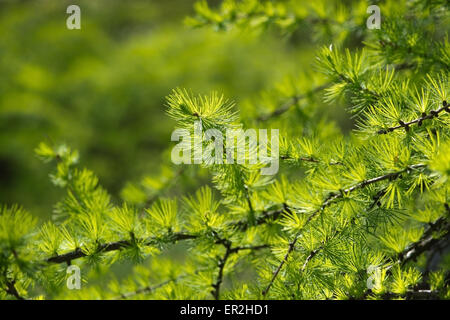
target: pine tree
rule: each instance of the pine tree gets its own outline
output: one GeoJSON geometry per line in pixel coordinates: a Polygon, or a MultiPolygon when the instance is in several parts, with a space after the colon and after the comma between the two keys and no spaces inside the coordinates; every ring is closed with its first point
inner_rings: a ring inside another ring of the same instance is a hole
{"type": "Polygon", "coordinates": [[[262,164],[239,163],[217,164],[210,160],[197,165],[171,165],[168,150],[166,163],[161,164],[161,176],[147,177],[139,184],[129,183],[122,192],[123,202],[114,201],[93,172],[78,166],[79,154],[68,147],[41,143],[35,151],[42,160],[54,164],[51,181],[66,193],[55,206],[53,219],[39,226],[36,218],[19,206],[2,207],[0,213],[0,298],[5,299],[90,299],[380,299],[450,299],[448,250],[450,223],[450,129],[449,81],[450,57],[448,30],[448,1],[386,1],[380,4],[383,19],[379,30],[366,29],[367,2],[357,0],[347,7],[337,1],[290,1],[224,0],[218,8],[210,8],[205,0],[196,3],[196,16],[186,19],[189,25],[226,31],[232,29],[280,33],[292,38],[307,27],[318,46],[328,41],[333,44],[319,47],[313,67],[297,79],[289,79],[239,107],[218,93],[196,94],[177,88],[166,99],[167,114],[194,137],[194,123],[200,123],[201,129],[214,129],[223,134],[230,128],[280,128],[280,169],[279,175],[261,175],[262,164]],[[193,175],[212,181],[193,193],[167,198],[166,193],[181,177],[193,175]],[[334,105],[343,106],[354,123],[354,129],[346,134],[326,112],[334,105]],[[72,264],[81,267],[82,289],[69,291],[64,282],[71,276],[66,269],[72,264]],[[116,263],[133,261],[135,265],[127,279],[111,278],[111,269],[116,263]],[[189,252],[181,262],[172,252],[180,247],[189,252]]]}

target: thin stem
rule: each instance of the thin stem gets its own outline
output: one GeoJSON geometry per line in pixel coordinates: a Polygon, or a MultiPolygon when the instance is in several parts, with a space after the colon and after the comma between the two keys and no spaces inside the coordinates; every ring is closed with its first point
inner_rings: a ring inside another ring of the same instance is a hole
{"type": "Polygon", "coordinates": [[[262,291],[262,295],[265,296],[267,296],[266,295],[270,289],[279,273],[287,260],[291,252],[294,250],[296,242],[298,241],[298,236],[296,236],[289,244],[289,248],[282,261],[277,268],[273,274],[272,278],[265,290],[262,291]]]}
{"type": "Polygon", "coordinates": [[[450,224],[446,218],[442,217],[433,223],[430,223],[428,228],[421,237],[418,241],[411,244],[402,252],[398,256],[398,262],[402,264],[411,261],[415,261],[421,254],[435,246],[447,241],[450,236],[450,232],[448,232],[450,229],[450,224]],[[433,233],[442,230],[447,230],[447,232],[443,237],[439,238],[433,237],[433,233]]]}
{"type": "Polygon", "coordinates": [[[219,260],[218,265],[219,270],[218,273],[216,282],[212,284],[213,290],[211,293],[213,296],[215,300],[219,300],[220,296],[220,291],[221,285],[223,281],[223,274],[225,266],[226,263],[231,253],[230,249],[231,245],[231,242],[227,241],[224,245],[226,249],[224,256],[219,260]]]}
{"type": "Polygon", "coordinates": [[[269,248],[269,245],[264,244],[262,245],[250,246],[236,247],[232,248],[232,241],[224,240],[222,244],[224,245],[226,250],[224,255],[219,261],[218,266],[219,270],[216,282],[212,284],[213,290],[211,293],[215,300],[219,300],[220,296],[220,292],[221,284],[223,283],[224,271],[225,266],[228,259],[231,255],[243,250],[259,250],[269,248]]]}
{"type": "MultiPolygon", "coordinates": [[[[46,262],[53,263],[65,263],[63,262],[71,263],[69,261],[88,256],[81,248],[78,248],[73,251],[63,254],[54,256],[47,259],[46,258],[46,262]]],[[[167,239],[154,237],[150,239],[146,242],[146,245],[152,245],[160,241],[165,241],[173,243],[183,240],[188,240],[197,238],[197,235],[182,233],[176,233],[169,235],[167,239]]],[[[106,243],[101,245],[97,248],[97,252],[108,252],[115,251],[132,246],[134,244],[128,240],[121,240],[119,241],[106,243]]]]}
{"type": "Polygon", "coordinates": [[[15,286],[15,280],[10,280],[12,281],[7,281],[6,286],[7,286],[6,290],[6,294],[7,293],[13,296],[18,300],[26,300],[25,298],[20,295],[15,286]]]}
{"type": "Polygon", "coordinates": [[[436,110],[433,110],[429,113],[423,113],[421,117],[418,118],[408,122],[404,122],[400,120],[398,126],[388,127],[388,128],[377,131],[378,134],[386,134],[395,130],[401,129],[403,128],[407,131],[409,131],[409,127],[412,125],[416,124],[421,127],[422,122],[429,119],[432,119],[439,116],[440,113],[444,111],[449,112],[450,112],[450,108],[446,101],[444,101],[442,107],[436,110]]]}
{"type": "Polygon", "coordinates": [[[330,83],[326,83],[326,84],[321,85],[312,89],[305,94],[302,94],[296,95],[290,98],[278,108],[268,114],[262,115],[256,119],[258,121],[262,122],[281,115],[288,111],[289,109],[295,105],[300,101],[304,99],[310,95],[318,92],[329,87],[331,85],[330,83]]]}

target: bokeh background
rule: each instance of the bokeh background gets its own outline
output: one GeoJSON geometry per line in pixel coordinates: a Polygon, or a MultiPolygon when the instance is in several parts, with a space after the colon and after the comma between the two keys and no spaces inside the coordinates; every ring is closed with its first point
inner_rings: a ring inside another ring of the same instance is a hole
{"type": "Polygon", "coordinates": [[[9,205],[17,202],[34,214],[46,219],[50,216],[54,205],[64,192],[53,186],[48,178],[53,166],[42,164],[33,151],[41,140],[56,144],[65,143],[81,152],[81,165],[97,173],[101,183],[119,202],[122,188],[130,181],[137,181],[146,175],[158,174],[164,152],[170,144],[170,136],[175,124],[165,115],[164,98],[176,87],[188,88],[197,93],[207,93],[212,90],[223,93],[239,105],[255,96],[287,75],[295,75],[305,66],[298,61],[308,61],[315,52],[306,43],[302,46],[294,45],[295,37],[283,37],[278,34],[266,33],[261,37],[243,31],[218,32],[210,28],[192,29],[182,21],[193,12],[193,0],[94,0],[76,1],[34,0],[26,1],[0,0],[0,203],[9,205]],[[81,30],[66,29],[66,7],[75,3],[81,7],[81,30]]]}

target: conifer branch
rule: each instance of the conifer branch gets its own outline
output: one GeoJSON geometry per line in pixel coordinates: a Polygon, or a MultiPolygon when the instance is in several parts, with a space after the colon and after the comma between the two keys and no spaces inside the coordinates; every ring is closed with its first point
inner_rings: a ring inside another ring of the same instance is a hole
{"type": "Polygon", "coordinates": [[[216,301],[220,298],[220,291],[221,285],[223,281],[223,273],[225,266],[226,263],[231,253],[231,242],[227,240],[224,244],[226,250],[224,255],[218,262],[218,269],[219,269],[216,282],[212,284],[213,290],[211,293],[216,301]]]}
{"type": "Polygon", "coordinates": [[[298,241],[298,236],[296,236],[289,244],[288,250],[284,257],[283,258],[282,262],[280,263],[274,273],[271,280],[267,286],[262,292],[263,297],[265,297],[269,291],[275,280],[288,258],[291,252],[294,250],[296,242],[298,241]]]}
{"type": "Polygon", "coordinates": [[[219,239],[216,243],[221,243],[225,248],[225,252],[222,258],[219,259],[218,264],[218,273],[216,282],[211,285],[213,289],[211,293],[215,300],[219,300],[220,296],[220,289],[223,282],[224,270],[226,263],[228,259],[231,255],[243,250],[259,250],[269,248],[269,245],[244,246],[242,247],[232,247],[232,242],[226,239],[219,239]]]}
{"type": "MultiPolygon", "coordinates": [[[[223,31],[231,26],[264,29],[272,27],[289,35],[302,25],[316,32],[297,33],[294,38],[307,36],[309,44],[332,43],[317,55],[318,68],[326,77],[313,85],[314,74],[293,83],[283,83],[269,97],[272,107],[263,111],[245,109],[246,119],[255,125],[275,121],[283,136],[278,146],[279,160],[289,165],[278,167],[282,176],[278,181],[259,172],[264,165],[264,152],[277,151],[257,136],[254,148],[254,128],[243,129],[238,106],[219,93],[195,94],[184,88],[175,89],[166,99],[167,115],[177,123],[171,136],[172,152],[163,153],[179,164],[197,163],[201,152],[202,167],[210,171],[216,192],[206,185],[192,195],[173,194],[174,199],[161,199],[179,181],[190,192],[196,184],[177,178],[188,166],[165,170],[165,166],[158,177],[126,186],[122,194],[126,203],[117,204],[92,171],[78,167],[79,153],[68,146],[42,143],[35,150],[39,158],[56,166],[50,176],[52,183],[66,190],[55,206],[56,218],[41,225],[39,219],[16,207],[0,207],[0,297],[27,300],[29,291],[41,297],[134,299],[139,298],[179,298],[309,299],[340,298],[350,294],[352,299],[431,299],[448,298],[449,271],[439,262],[450,243],[450,211],[448,203],[448,186],[450,143],[447,123],[449,107],[449,43],[445,33],[449,11],[442,1],[415,1],[399,7],[394,0],[387,0],[382,30],[367,31],[365,3],[359,0],[344,9],[328,5],[326,0],[305,9],[296,1],[249,0],[243,2],[217,0],[224,3],[211,9],[205,0],[195,4],[197,18],[188,21],[197,26],[212,24],[223,31]],[[54,276],[63,277],[59,263],[69,265],[77,259],[106,270],[123,258],[139,263],[156,250],[170,256],[167,261],[154,256],[149,266],[152,274],[141,264],[120,287],[106,294],[98,273],[87,273],[91,287],[76,293],[56,288],[54,276]],[[342,117],[318,101],[321,95],[327,103],[343,98],[348,110],[356,118],[355,131],[339,130],[342,117]],[[238,129],[232,143],[244,147],[243,156],[260,155],[255,164],[248,162],[225,166],[236,154],[227,149],[229,130],[238,129]],[[227,286],[243,262],[252,272],[267,264],[267,268],[254,279],[243,278],[234,286],[227,286]],[[180,263],[181,257],[167,253],[182,241],[186,250],[204,249],[188,257],[187,264],[180,263]],[[380,289],[367,290],[366,279],[382,280],[380,289]],[[368,275],[373,264],[379,264],[375,279],[368,275]],[[300,125],[288,116],[301,111],[300,125]],[[301,177],[296,175],[296,166],[308,168],[301,177]],[[242,289],[260,284],[259,291],[242,289]],[[218,149],[217,139],[221,140],[222,152],[218,149]],[[371,235],[369,244],[365,238],[366,232],[371,235]],[[431,133],[423,132],[423,122],[431,133]],[[400,70],[411,69],[406,75],[400,70]]],[[[376,26],[380,22],[377,14],[370,17],[376,26]]],[[[123,156],[130,158],[130,150],[122,149],[123,156]]],[[[306,52],[301,61],[312,61],[306,52]]],[[[263,77],[269,78],[271,70],[266,70],[263,77]]],[[[206,177],[202,169],[200,183],[206,177]]]]}
{"type": "Polygon", "coordinates": [[[398,126],[388,127],[388,128],[377,131],[378,134],[387,134],[388,132],[392,132],[392,131],[404,128],[406,132],[408,132],[410,126],[416,124],[421,127],[423,121],[430,119],[437,118],[441,112],[445,111],[449,113],[450,113],[450,108],[446,101],[443,101],[443,107],[439,108],[440,109],[430,111],[430,113],[422,113],[421,117],[418,118],[408,122],[403,122],[401,119],[398,126]]]}
{"type": "Polygon", "coordinates": [[[398,263],[404,264],[410,261],[414,261],[423,253],[427,251],[433,247],[448,240],[450,236],[450,223],[446,217],[442,217],[433,223],[430,223],[427,229],[418,241],[411,244],[403,251],[398,255],[398,263]],[[439,238],[432,237],[434,233],[439,231],[444,231],[447,233],[445,235],[439,238]]]}
{"type": "MultiPolygon", "coordinates": [[[[280,156],[280,160],[290,160],[306,162],[315,163],[324,163],[322,160],[312,157],[313,156],[307,157],[303,157],[295,158],[285,155],[284,156],[280,156]]],[[[341,162],[336,161],[332,161],[328,163],[325,164],[327,164],[331,166],[338,165],[345,165],[341,162]]]]}
{"type": "MultiPolygon", "coordinates": [[[[73,251],[64,254],[58,255],[53,256],[47,259],[46,258],[46,262],[53,263],[69,263],[73,260],[87,256],[88,254],[84,252],[81,248],[78,248],[73,251]]],[[[182,233],[175,233],[169,235],[165,238],[155,237],[148,240],[145,244],[150,246],[162,241],[173,243],[183,240],[188,240],[197,238],[197,235],[182,233]]],[[[99,245],[96,251],[98,253],[103,253],[120,250],[129,247],[133,246],[133,242],[129,240],[120,240],[115,242],[111,242],[99,245]]]]}
{"type": "MultiPolygon", "coordinates": [[[[446,230],[450,230],[450,224],[445,217],[442,217],[433,223],[429,223],[427,229],[422,236],[420,240],[411,244],[402,252],[398,256],[398,262],[402,264],[406,263],[408,261],[416,260],[417,257],[424,252],[429,250],[433,247],[437,245],[446,241],[450,235],[450,232],[447,232],[447,234],[441,238],[434,238],[433,235],[434,232],[446,230]]],[[[301,271],[304,271],[308,263],[323,249],[325,244],[322,244],[321,246],[311,251],[305,260],[304,264],[301,268],[301,271]]],[[[344,229],[343,229],[335,233],[333,238],[340,234],[344,229]]],[[[355,217],[351,219],[354,221],[355,217]]]]}
{"type": "MultiPolygon", "coordinates": [[[[223,281],[223,270],[227,261],[229,256],[235,253],[245,250],[259,250],[263,249],[270,248],[270,246],[266,244],[251,246],[243,246],[231,248],[227,246],[230,242],[225,241],[222,243],[226,243],[226,252],[223,258],[219,259],[219,267],[218,280],[211,286],[215,289],[212,293],[215,299],[219,299],[220,287],[223,281]]],[[[173,279],[169,279],[155,285],[151,285],[137,289],[137,290],[121,294],[111,299],[114,300],[127,299],[136,295],[141,294],[146,294],[154,292],[155,290],[165,286],[171,283],[175,283],[184,278],[188,277],[190,274],[183,274],[173,279]]],[[[200,272],[202,270],[196,270],[195,274],[200,272]]]]}
{"type": "MultiPolygon", "coordinates": [[[[89,256],[80,247],[75,250],[64,254],[52,256],[44,261],[49,263],[66,263],[70,264],[72,260],[89,256]]],[[[145,243],[149,246],[154,245],[161,241],[171,243],[175,243],[179,241],[196,239],[200,236],[193,234],[189,234],[180,232],[169,235],[166,237],[154,237],[145,243]]],[[[122,240],[120,241],[112,242],[100,245],[96,252],[99,253],[105,253],[119,250],[131,247],[133,243],[127,240],[122,240]]],[[[246,246],[236,247],[227,249],[228,253],[225,262],[230,254],[233,254],[243,250],[257,250],[269,248],[269,245],[263,244],[264,245],[246,246]]],[[[224,245],[228,248],[229,239],[219,239],[214,243],[224,245]]],[[[234,224],[242,226],[244,223],[244,219],[234,224]]]]}
{"type": "Polygon", "coordinates": [[[268,222],[268,221],[272,221],[277,220],[284,211],[288,208],[287,205],[283,205],[285,206],[281,209],[266,211],[265,211],[261,214],[255,218],[255,222],[253,224],[247,219],[231,222],[230,225],[231,226],[241,231],[245,231],[246,230],[252,225],[256,226],[264,224],[268,222]]]}
{"type": "Polygon", "coordinates": [[[13,296],[18,300],[26,300],[25,298],[20,295],[15,286],[15,280],[7,280],[6,285],[6,290],[5,290],[7,294],[9,294],[13,296]]]}
{"type": "MultiPolygon", "coordinates": [[[[397,264],[404,265],[411,261],[415,261],[421,254],[434,247],[447,242],[450,237],[450,223],[446,216],[440,218],[433,223],[429,223],[428,227],[419,240],[410,244],[407,248],[397,255],[397,264]],[[446,234],[439,238],[434,238],[433,233],[442,231],[446,232],[446,234]]],[[[422,297],[430,297],[439,298],[435,291],[427,290],[409,290],[406,297],[412,299],[422,297]]],[[[382,298],[386,299],[401,296],[397,294],[387,293],[382,295],[382,298]]],[[[369,289],[363,293],[361,298],[363,299],[373,292],[369,289]]],[[[445,204],[446,212],[448,217],[448,204],[445,204]]],[[[387,270],[388,275],[391,273],[391,269],[387,270]]]]}
{"type": "MultiPolygon", "coordinates": [[[[336,201],[336,200],[344,197],[344,195],[348,194],[354,191],[383,180],[392,179],[399,177],[403,173],[410,170],[420,168],[426,166],[423,164],[417,164],[415,165],[411,165],[404,169],[396,172],[390,173],[373,178],[372,179],[364,180],[352,186],[342,190],[338,193],[330,193],[319,208],[310,215],[303,225],[302,229],[298,232],[293,239],[289,244],[288,250],[280,263],[273,274],[272,278],[266,288],[262,291],[262,295],[266,296],[282,268],[287,261],[291,253],[294,249],[297,242],[302,232],[305,227],[312,219],[323,211],[327,207],[336,201]]],[[[308,260],[309,261],[316,253],[308,260]]]]}
{"type": "Polygon", "coordinates": [[[323,247],[322,246],[320,247],[315,249],[311,251],[305,260],[301,268],[301,271],[304,271],[306,268],[308,264],[320,251],[323,247]]]}

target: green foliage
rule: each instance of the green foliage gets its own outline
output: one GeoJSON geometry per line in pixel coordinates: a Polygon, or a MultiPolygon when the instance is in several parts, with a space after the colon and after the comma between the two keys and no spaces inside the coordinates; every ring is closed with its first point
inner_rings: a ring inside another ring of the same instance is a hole
{"type": "Polygon", "coordinates": [[[179,89],[174,91],[173,94],[167,97],[168,109],[167,114],[180,123],[185,123],[188,128],[192,128],[192,119],[201,120],[204,129],[214,128],[218,128],[222,129],[227,127],[236,120],[236,114],[233,110],[233,104],[225,100],[223,96],[218,96],[217,93],[213,93],[209,96],[202,96],[194,97],[190,95],[185,91],[179,89]]]}
{"type": "MultiPolygon", "coordinates": [[[[164,112],[164,98],[174,87],[187,86],[197,92],[215,91],[241,99],[261,90],[290,70],[294,70],[294,58],[300,50],[271,50],[283,47],[281,39],[266,37],[264,43],[236,33],[218,34],[211,30],[193,30],[182,25],[182,18],[191,11],[194,0],[153,1],[133,0],[127,3],[116,0],[78,0],[82,13],[82,28],[80,32],[66,29],[67,2],[38,0],[34,1],[10,0],[0,2],[0,49],[2,56],[0,63],[0,131],[0,173],[2,180],[0,187],[0,202],[11,204],[19,202],[35,214],[45,219],[51,216],[51,207],[62,194],[46,180],[49,170],[33,160],[33,149],[42,141],[55,145],[66,144],[80,151],[82,158],[97,175],[113,197],[119,197],[125,183],[129,182],[139,187],[141,180],[158,175],[161,170],[159,164],[170,141],[173,122],[164,112]],[[268,59],[276,59],[279,64],[261,68],[268,59]]],[[[187,191],[202,184],[191,180],[182,191],[187,191]]],[[[146,183],[142,191],[150,192],[146,183]]],[[[174,189],[167,185],[166,192],[174,189]]]]}
{"type": "Polygon", "coordinates": [[[367,2],[348,0],[349,6],[332,1],[287,1],[225,0],[216,8],[210,8],[205,0],[197,3],[195,17],[188,18],[189,24],[199,27],[211,26],[220,30],[240,29],[287,33],[294,45],[304,26],[311,27],[315,36],[307,41],[317,49],[313,66],[303,74],[289,78],[256,97],[235,104],[220,94],[198,95],[176,88],[166,99],[166,112],[176,123],[175,127],[191,129],[199,119],[202,129],[216,129],[223,133],[229,128],[280,128],[280,174],[268,177],[260,174],[263,164],[233,163],[172,166],[167,151],[159,173],[124,187],[121,201],[110,195],[93,172],[79,167],[78,152],[65,147],[42,142],[35,151],[40,158],[54,167],[50,178],[65,194],[55,207],[53,220],[36,227],[36,219],[18,207],[3,207],[0,212],[0,298],[123,299],[444,299],[450,298],[448,249],[450,224],[450,99],[448,29],[448,4],[444,1],[386,1],[380,4],[383,19],[380,31],[365,28],[367,2]],[[83,282],[81,290],[68,290],[65,285],[67,264],[81,267],[83,282]],[[354,121],[351,130],[333,117],[334,111],[354,121]],[[181,184],[191,190],[195,179],[205,185],[186,195],[181,184]],[[129,269],[129,277],[118,277],[114,271],[117,266],[129,269]],[[178,193],[167,198],[167,189],[175,186],[178,193]],[[271,31],[261,27],[278,27],[271,31]]]}

